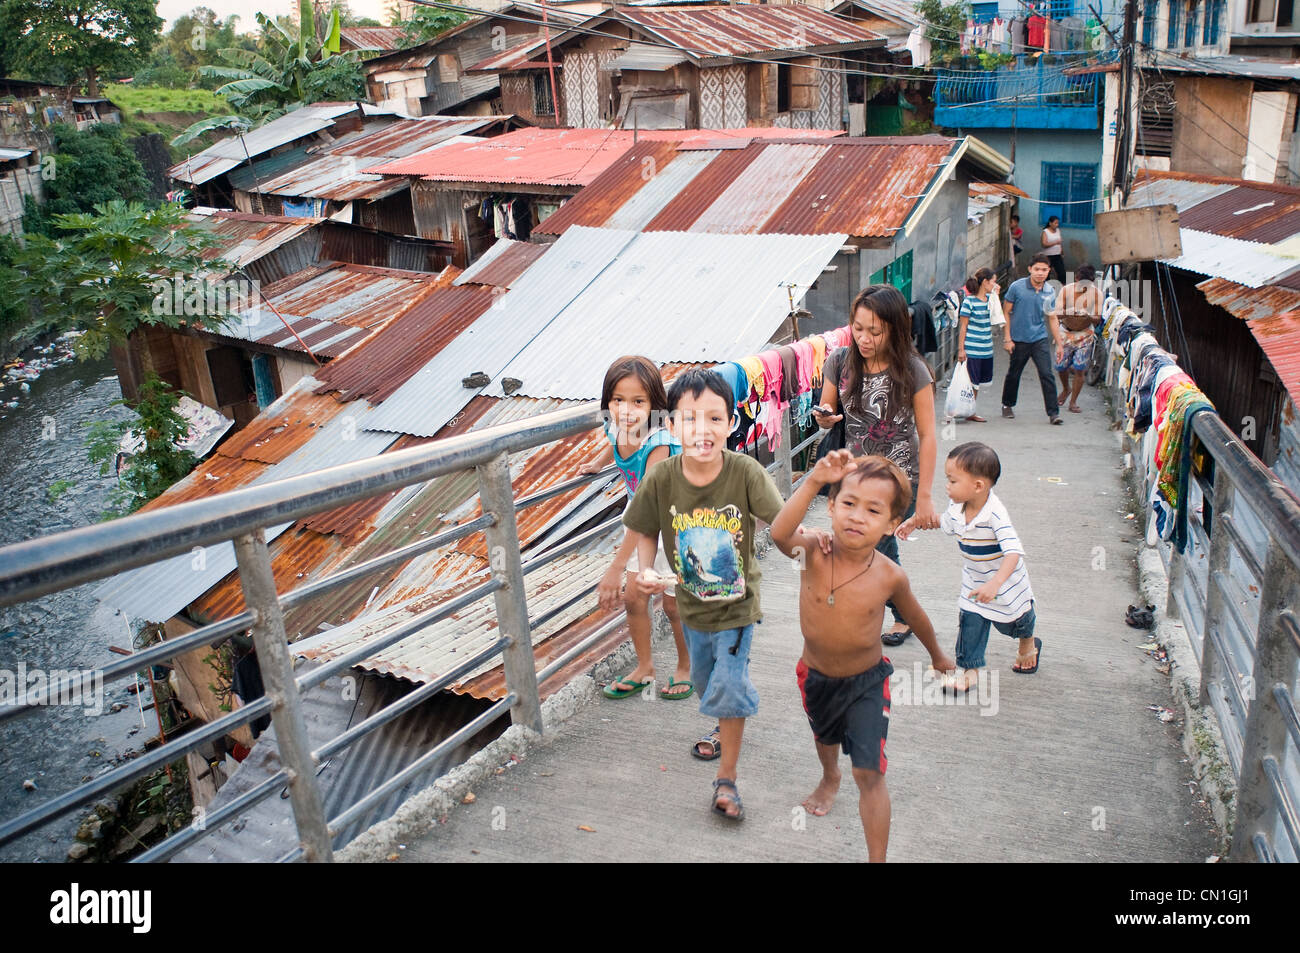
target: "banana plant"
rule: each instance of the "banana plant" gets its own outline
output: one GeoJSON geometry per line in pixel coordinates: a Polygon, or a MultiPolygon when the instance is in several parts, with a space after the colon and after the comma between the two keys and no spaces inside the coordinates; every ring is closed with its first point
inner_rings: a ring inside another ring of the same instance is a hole
{"type": "Polygon", "coordinates": [[[296,36],[262,12],[255,15],[263,34],[259,50],[223,49],[217,53],[228,65],[199,67],[202,76],[229,80],[215,92],[227,98],[236,115],[208,118],[191,125],[171,142],[179,147],[214,129],[231,127],[244,131],[266,123],[304,105],[324,101],[350,101],[364,99],[364,84],[360,65],[364,54],[374,52],[370,48],[340,52],[340,10],[332,10],[324,42],[318,39],[311,0],[300,0],[300,25],[296,36]]]}

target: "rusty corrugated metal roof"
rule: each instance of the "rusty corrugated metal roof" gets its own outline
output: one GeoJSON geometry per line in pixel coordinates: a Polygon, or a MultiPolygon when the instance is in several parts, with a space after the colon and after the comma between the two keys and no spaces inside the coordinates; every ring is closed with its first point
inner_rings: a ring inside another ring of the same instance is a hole
{"type": "Polygon", "coordinates": [[[1251,238],[1246,234],[1290,211],[1300,209],[1300,190],[1280,191],[1276,188],[1263,188],[1252,185],[1239,186],[1227,192],[1211,197],[1180,213],[1180,226],[1226,236],[1272,243],[1258,238],[1251,238]]]}
{"type": "MultiPolygon", "coordinates": [[[[304,584],[309,569],[319,569],[328,562],[327,557],[339,555],[341,547],[338,538],[310,530],[296,524],[269,543],[271,562],[277,593],[284,594],[304,584]]],[[[190,611],[195,618],[214,620],[223,619],[243,611],[245,603],[238,571],[229,574],[190,604],[190,611]]]]}
{"type": "Polygon", "coordinates": [[[329,396],[318,396],[306,390],[296,390],[288,393],[269,406],[248,425],[221,444],[215,452],[220,455],[269,465],[278,463],[294,451],[308,442],[317,431],[343,409],[343,404],[329,396]]]}
{"type": "Polygon", "coordinates": [[[363,396],[377,404],[389,396],[489,307],[494,299],[493,289],[480,285],[464,285],[438,289],[399,317],[381,333],[320,371],[316,377],[322,382],[316,393],[339,392],[342,399],[350,400],[363,396]]]}
{"type": "Polygon", "coordinates": [[[987,195],[1004,195],[1028,198],[1029,194],[1009,183],[979,182],[972,181],[969,185],[969,191],[974,194],[987,195]]]}
{"type": "Polygon", "coordinates": [[[782,50],[850,49],[884,45],[885,38],[852,21],[804,5],[742,5],[687,8],[619,7],[610,14],[615,18],[631,22],[664,41],[689,53],[697,60],[713,57],[730,57],[782,50]]]}
{"type": "Polygon", "coordinates": [[[658,140],[638,141],[613,162],[581,193],[547,218],[533,231],[548,234],[561,234],[565,228],[575,224],[596,227],[604,226],[612,216],[646,186],[650,180],[662,174],[680,155],[677,142],[658,140]]]}
{"type": "MultiPolygon", "coordinates": [[[[644,231],[686,231],[715,200],[720,193],[757,158],[767,143],[752,143],[743,150],[724,150],[685,184],[679,194],[664,206],[663,210],[644,226],[644,231]]],[[[595,201],[596,197],[580,195],[568,203],[595,201]]]]}
{"type": "Polygon", "coordinates": [[[403,27],[345,27],[340,30],[340,37],[360,49],[373,49],[389,51],[400,49],[411,44],[403,27]]]}
{"type": "Polygon", "coordinates": [[[1300,288],[1275,285],[1251,288],[1224,278],[1213,278],[1196,285],[1209,302],[1226,310],[1245,321],[1293,400],[1300,402],[1300,288]]]}
{"type": "MultiPolygon", "coordinates": [[[[660,142],[639,143],[536,230],[557,235],[573,224],[612,227],[620,212],[650,192],[661,209],[642,226],[644,231],[697,231],[778,234],[827,234],[840,232],[861,237],[889,237],[902,226],[935,177],[935,172],[956,146],[955,140],[934,136],[889,138],[756,140],[741,149],[720,151],[704,167],[676,177],[672,170],[691,154],[690,143],[675,145],[672,153],[660,142]]],[[[1015,188],[989,183],[988,189],[1005,192],[1015,188]]]]}
{"type": "Polygon", "coordinates": [[[473,284],[507,288],[549,249],[549,245],[506,239],[499,240],[489,250],[455,280],[455,284],[473,284]]]}
{"type": "Polygon", "coordinates": [[[197,227],[215,239],[217,243],[201,252],[203,259],[211,261],[219,258],[239,266],[248,265],[320,224],[324,219],[256,215],[234,212],[217,212],[199,217],[197,227]]]}
{"type": "Polygon", "coordinates": [[[1248,287],[1225,278],[1213,278],[1196,285],[1210,303],[1223,308],[1243,320],[1250,321],[1274,316],[1281,313],[1300,309],[1300,290],[1270,285],[1254,288],[1248,287]]]}
{"type": "Polygon", "coordinates": [[[221,455],[220,451],[199,464],[197,468],[158,496],[141,507],[141,511],[148,511],[199,499],[219,493],[230,491],[249,484],[267,469],[267,465],[257,461],[221,455]]]}
{"type": "Polygon", "coordinates": [[[840,232],[855,236],[888,237],[901,228],[935,176],[936,171],[956,146],[956,141],[939,137],[919,137],[901,142],[886,139],[844,140],[834,142],[825,157],[808,173],[786,201],[760,229],[760,233],[821,234],[840,232]]]}
{"type": "Polygon", "coordinates": [[[1282,382],[1293,402],[1300,404],[1300,311],[1291,311],[1249,321],[1248,325],[1282,382]]]}

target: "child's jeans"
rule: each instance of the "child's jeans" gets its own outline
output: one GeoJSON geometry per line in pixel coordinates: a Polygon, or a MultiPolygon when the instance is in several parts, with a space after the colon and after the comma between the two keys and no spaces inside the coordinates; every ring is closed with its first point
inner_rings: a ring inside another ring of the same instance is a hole
{"type": "Polygon", "coordinates": [[[754,628],[753,623],[741,629],[732,628],[715,632],[704,632],[682,625],[690,656],[691,678],[700,694],[700,713],[715,718],[742,718],[754,715],[758,712],[759,695],[749,676],[749,657],[754,628]]]}
{"type": "Polygon", "coordinates": [[[1004,634],[1017,639],[1030,638],[1034,635],[1035,617],[1033,601],[1022,616],[1010,622],[996,622],[968,610],[959,610],[959,633],[955,651],[957,667],[962,668],[981,668],[986,665],[985,652],[991,626],[1004,634]]]}

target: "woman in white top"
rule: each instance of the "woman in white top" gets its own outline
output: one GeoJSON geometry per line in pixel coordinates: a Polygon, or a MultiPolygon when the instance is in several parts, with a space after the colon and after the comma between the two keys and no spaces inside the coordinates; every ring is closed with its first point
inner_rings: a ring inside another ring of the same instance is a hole
{"type": "Polygon", "coordinates": [[[1060,220],[1058,216],[1053,215],[1048,220],[1041,234],[1042,253],[1048,256],[1053,277],[1063,285],[1066,281],[1066,273],[1062,254],[1063,244],[1060,228],[1060,220]]]}

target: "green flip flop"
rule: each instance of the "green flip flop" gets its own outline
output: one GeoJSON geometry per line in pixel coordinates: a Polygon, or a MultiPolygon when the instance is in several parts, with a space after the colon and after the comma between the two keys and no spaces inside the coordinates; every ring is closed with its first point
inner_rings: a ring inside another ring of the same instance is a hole
{"type": "Polygon", "coordinates": [[[652,683],[653,679],[649,679],[639,682],[633,681],[629,672],[629,676],[617,679],[605,686],[602,691],[605,697],[613,699],[623,699],[637,694],[641,692],[652,683]],[[612,687],[619,683],[634,686],[628,689],[620,689],[612,687]]]}
{"type": "Polygon", "coordinates": [[[663,699],[671,701],[687,699],[694,694],[694,688],[692,680],[686,680],[678,681],[671,677],[667,687],[659,692],[659,697],[663,699]],[[667,690],[680,685],[690,686],[688,692],[680,693],[669,694],[667,690]]]}

